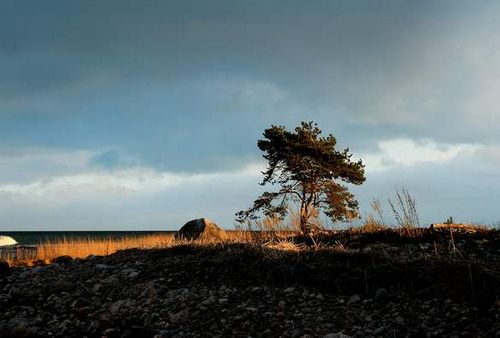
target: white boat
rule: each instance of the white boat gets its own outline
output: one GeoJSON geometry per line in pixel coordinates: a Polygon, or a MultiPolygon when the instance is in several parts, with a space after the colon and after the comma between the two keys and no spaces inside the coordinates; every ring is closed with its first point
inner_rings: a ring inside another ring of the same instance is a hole
{"type": "Polygon", "coordinates": [[[15,245],[19,243],[13,238],[9,236],[0,236],[0,247],[7,246],[15,245]]]}

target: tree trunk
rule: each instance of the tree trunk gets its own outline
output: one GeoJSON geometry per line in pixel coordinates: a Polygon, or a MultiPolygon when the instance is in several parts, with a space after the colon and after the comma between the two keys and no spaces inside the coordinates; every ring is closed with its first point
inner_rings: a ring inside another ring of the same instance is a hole
{"type": "Polygon", "coordinates": [[[301,230],[304,235],[308,234],[309,230],[308,223],[308,214],[307,205],[303,207],[302,207],[300,211],[300,224],[301,230]]]}

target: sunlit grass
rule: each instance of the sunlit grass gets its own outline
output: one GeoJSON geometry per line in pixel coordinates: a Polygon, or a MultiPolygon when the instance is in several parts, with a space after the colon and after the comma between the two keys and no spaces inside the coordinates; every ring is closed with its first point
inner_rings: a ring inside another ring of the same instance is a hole
{"type": "Polygon", "coordinates": [[[85,258],[91,255],[108,255],[120,250],[135,248],[140,248],[144,249],[170,245],[174,240],[173,234],[153,234],[151,235],[128,236],[117,238],[79,238],[69,239],[65,238],[57,241],[47,241],[37,244],[34,249],[28,249],[22,248],[18,249],[14,252],[7,252],[2,258],[13,265],[25,264],[30,266],[36,262],[50,263],[54,258],[62,256],[70,256],[73,258],[85,258]]]}
{"type": "MultiPolygon", "coordinates": [[[[208,247],[214,245],[225,245],[235,243],[244,243],[281,252],[299,252],[310,247],[316,250],[325,247],[325,243],[318,239],[332,238],[326,242],[329,250],[340,252],[349,252],[349,248],[332,236],[347,236],[375,233],[395,233],[407,238],[416,238],[433,230],[428,228],[393,228],[369,218],[362,226],[340,231],[322,231],[315,235],[304,236],[310,244],[305,245],[304,238],[298,231],[294,231],[280,225],[275,227],[269,226],[264,230],[242,230],[226,231],[224,238],[202,237],[197,240],[176,240],[173,233],[167,234],[155,234],[102,238],[66,238],[56,241],[45,241],[38,244],[33,248],[20,247],[12,251],[0,251],[0,261],[6,261],[12,266],[31,266],[39,264],[47,264],[53,262],[55,258],[62,256],[69,256],[74,259],[81,258],[86,258],[91,255],[101,256],[113,254],[117,251],[136,248],[140,249],[169,248],[181,245],[208,247]],[[303,239],[296,242],[297,238],[303,239]]],[[[467,232],[484,231],[485,227],[474,225],[460,225],[460,228],[467,228],[467,232]]],[[[446,225],[451,231],[455,229],[454,225],[446,225]]],[[[436,224],[436,229],[446,227],[436,224]]]]}
{"type": "Polygon", "coordinates": [[[36,256],[35,260],[40,260],[47,262],[56,257],[67,255],[76,258],[84,258],[90,255],[108,255],[120,250],[135,248],[147,249],[162,246],[169,246],[174,240],[172,234],[155,234],[153,235],[128,236],[117,238],[95,239],[91,238],[75,239],[65,239],[53,242],[49,241],[41,243],[36,246],[36,256]]]}
{"type": "MultiPolygon", "coordinates": [[[[147,235],[126,236],[118,238],[111,237],[107,238],[65,238],[61,240],[53,241],[45,241],[37,244],[33,249],[19,248],[14,251],[9,251],[2,253],[0,260],[6,261],[11,265],[26,265],[30,266],[39,263],[49,264],[53,259],[62,256],[69,256],[73,258],[85,258],[91,255],[101,256],[102,255],[109,255],[121,250],[136,248],[142,249],[165,248],[183,244],[202,245],[207,245],[215,243],[221,243],[221,240],[214,238],[202,238],[196,241],[176,240],[173,234],[153,234],[147,235]]],[[[222,242],[227,243],[243,242],[247,243],[254,242],[254,237],[249,231],[228,231],[226,237],[222,242]]]]}

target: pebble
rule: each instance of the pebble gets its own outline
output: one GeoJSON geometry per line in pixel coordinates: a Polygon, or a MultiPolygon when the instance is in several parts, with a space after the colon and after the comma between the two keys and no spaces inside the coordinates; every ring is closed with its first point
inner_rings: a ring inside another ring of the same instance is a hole
{"type": "Polygon", "coordinates": [[[385,300],[385,299],[387,296],[388,292],[387,290],[383,288],[380,288],[376,290],[374,298],[375,300],[380,301],[385,300]]]}
{"type": "Polygon", "coordinates": [[[349,305],[352,304],[358,303],[361,299],[359,295],[357,294],[352,295],[349,299],[348,302],[349,305]]]}
{"type": "Polygon", "coordinates": [[[329,333],[323,336],[323,338],[350,338],[352,337],[348,335],[341,332],[337,332],[339,333],[329,333]]]}
{"type": "Polygon", "coordinates": [[[97,264],[95,264],[94,267],[96,270],[107,270],[112,269],[112,267],[108,265],[99,263],[97,264]]]}

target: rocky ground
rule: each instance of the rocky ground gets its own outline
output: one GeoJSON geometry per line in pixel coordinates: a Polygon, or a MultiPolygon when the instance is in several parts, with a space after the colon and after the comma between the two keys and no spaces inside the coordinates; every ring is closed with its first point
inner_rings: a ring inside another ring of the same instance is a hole
{"type": "Polygon", "coordinates": [[[225,244],[204,246],[186,245],[163,249],[122,251],[109,256],[75,260],[62,256],[54,264],[31,267],[0,268],[0,337],[181,337],[185,336],[236,337],[405,337],[500,337],[500,236],[498,231],[465,234],[455,233],[453,239],[447,231],[428,231],[416,237],[401,237],[398,233],[361,234],[343,233],[316,239],[313,246],[307,240],[296,239],[295,251],[285,251],[255,245],[225,244]]]}

